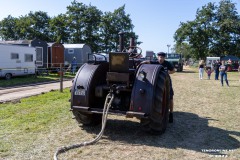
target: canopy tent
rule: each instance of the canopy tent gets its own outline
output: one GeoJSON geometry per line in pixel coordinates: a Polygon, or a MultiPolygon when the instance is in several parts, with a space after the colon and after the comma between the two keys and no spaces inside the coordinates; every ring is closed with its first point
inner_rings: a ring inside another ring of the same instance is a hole
{"type": "Polygon", "coordinates": [[[231,55],[227,55],[229,56],[225,56],[221,58],[221,61],[228,61],[230,59],[232,61],[239,61],[240,59],[238,57],[231,55]]]}

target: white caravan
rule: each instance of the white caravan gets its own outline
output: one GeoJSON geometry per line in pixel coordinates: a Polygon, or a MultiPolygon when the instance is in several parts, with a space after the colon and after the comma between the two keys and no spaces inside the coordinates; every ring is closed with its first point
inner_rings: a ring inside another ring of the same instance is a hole
{"type": "Polygon", "coordinates": [[[36,53],[36,49],[33,47],[24,46],[14,45],[10,45],[2,44],[4,45],[0,45],[0,77],[5,77],[5,79],[9,79],[12,77],[16,76],[20,76],[32,74],[35,74],[35,69],[36,53]]]}
{"type": "Polygon", "coordinates": [[[213,68],[214,62],[215,64],[218,59],[220,62],[220,57],[206,57],[206,67],[209,68],[213,68]]]}

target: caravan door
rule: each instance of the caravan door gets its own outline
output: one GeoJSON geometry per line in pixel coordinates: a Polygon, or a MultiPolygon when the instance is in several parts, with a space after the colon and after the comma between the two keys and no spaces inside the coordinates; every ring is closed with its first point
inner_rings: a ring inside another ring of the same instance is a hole
{"type": "Polygon", "coordinates": [[[36,66],[38,67],[42,67],[43,65],[43,47],[36,47],[36,66]]]}

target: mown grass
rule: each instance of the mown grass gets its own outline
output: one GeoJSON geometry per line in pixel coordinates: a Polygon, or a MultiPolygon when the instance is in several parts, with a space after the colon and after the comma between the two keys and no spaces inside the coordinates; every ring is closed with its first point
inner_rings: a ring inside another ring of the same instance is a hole
{"type": "MultiPolygon", "coordinates": [[[[13,77],[9,80],[5,80],[4,78],[0,78],[0,87],[7,87],[19,85],[24,85],[36,83],[42,82],[57,81],[59,80],[60,76],[56,73],[51,73],[48,75],[43,75],[45,76],[37,75],[39,76],[32,75],[16,77],[13,77]]],[[[74,75],[72,75],[69,73],[65,73],[64,77],[65,79],[69,79],[74,78],[74,75]]]]}
{"type": "MultiPolygon", "coordinates": [[[[69,151],[59,156],[60,159],[117,159],[143,160],[156,159],[182,159],[186,160],[193,159],[204,159],[208,160],[217,159],[222,159],[215,156],[224,155],[228,157],[223,159],[239,160],[240,156],[240,109],[240,98],[239,100],[240,90],[239,73],[235,72],[229,72],[228,76],[230,87],[226,86],[222,87],[219,81],[214,81],[214,73],[209,81],[205,73],[203,80],[199,80],[197,68],[185,68],[183,72],[179,72],[171,75],[175,94],[174,97],[174,124],[168,124],[166,132],[160,136],[152,136],[144,133],[140,128],[139,120],[135,119],[127,119],[123,116],[109,115],[109,119],[103,137],[97,144],[69,151]],[[208,149],[221,149],[223,153],[212,152],[214,153],[203,152],[208,149]]],[[[58,147],[74,144],[93,139],[100,131],[100,127],[79,127],[75,120],[71,119],[72,115],[69,111],[69,104],[68,100],[70,97],[69,89],[65,89],[63,93],[57,91],[24,99],[19,103],[15,104],[9,103],[0,105],[0,159],[12,160],[13,159],[52,159],[54,153],[58,147]]]]}
{"type": "Polygon", "coordinates": [[[62,118],[69,114],[68,109],[69,111],[69,104],[68,99],[70,98],[69,87],[67,90],[66,88],[62,94],[58,91],[49,92],[49,93],[31,97],[25,99],[21,99],[21,103],[15,103],[17,104],[9,103],[1,104],[0,107],[0,150],[1,156],[11,154],[13,150],[16,143],[20,145],[23,143],[28,143],[30,144],[37,138],[38,134],[42,132],[47,133],[51,124],[56,123],[62,118]]]}

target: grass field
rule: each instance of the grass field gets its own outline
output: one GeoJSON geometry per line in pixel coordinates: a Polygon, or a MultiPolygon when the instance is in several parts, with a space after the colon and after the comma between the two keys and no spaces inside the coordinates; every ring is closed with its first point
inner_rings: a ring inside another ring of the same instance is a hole
{"type": "MultiPolygon", "coordinates": [[[[110,115],[104,134],[101,140],[96,144],[82,148],[75,149],[59,155],[59,159],[85,159],[89,160],[96,159],[100,160],[111,159],[121,160],[130,159],[136,160],[181,159],[228,159],[235,160],[240,159],[240,97],[240,90],[239,73],[233,72],[228,73],[230,87],[226,86],[222,87],[219,81],[214,81],[214,74],[209,81],[205,73],[204,80],[199,80],[197,70],[190,68],[185,68],[184,72],[172,74],[173,85],[175,93],[174,98],[175,107],[174,118],[174,124],[169,124],[165,133],[160,136],[153,136],[147,134],[140,129],[139,119],[128,119],[122,116],[110,115]]],[[[7,160],[16,160],[23,159],[40,160],[52,159],[54,153],[58,147],[82,142],[92,140],[100,130],[100,126],[96,127],[79,127],[69,111],[70,105],[68,101],[70,97],[69,89],[65,89],[63,93],[55,91],[21,100],[21,103],[11,104],[12,103],[0,104],[0,159],[7,160]]]]}

